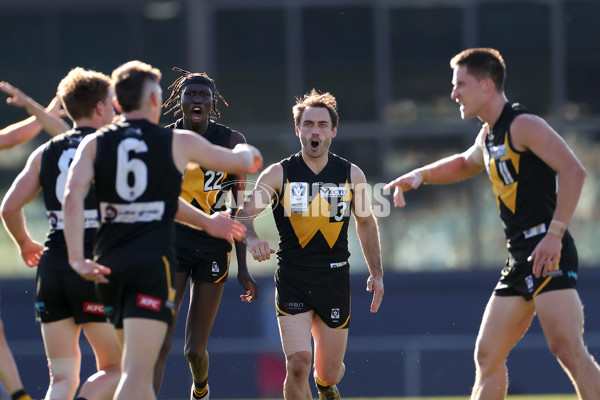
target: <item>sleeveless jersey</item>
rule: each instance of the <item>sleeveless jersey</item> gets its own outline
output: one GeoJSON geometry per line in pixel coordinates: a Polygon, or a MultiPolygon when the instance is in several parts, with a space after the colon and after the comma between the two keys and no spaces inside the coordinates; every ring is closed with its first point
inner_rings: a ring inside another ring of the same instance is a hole
{"type": "Polygon", "coordinates": [[[492,184],[500,215],[503,222],[509,250],[519,242],[523,240],[545,232],[552,218],[556,206],[557,176],[556,172],[530,151],[519,151],[514,148],[511,139],[510,125],[516,116],[530,112],[518,103],[511,103],[507,102],[498,120],[491,131],[485,136],[484,157],[487,172],[492,184]]]}
{"type": "MultiPolygon", "coordinates": [[[[223,171],[216,171],[204,169],[196,164],[187,167],[181,185],[181,196],[191,204],[209,214],[226,210],[226,198],[235,183],[235,177],[223,171]]],[[[196,249],[204,252],[231,251],[231,245],[226,240],[213,237],[204,231],[191,228],[185,225],[176,223],[176,248],[196,249]]],[[[223,125],[210,120],[207,130],[203,137],[213,144],[230,149],[230,141],[233,130],[223,125]]],[[[174,128],[183,129],[183,123],[181,119],[168,126],[168,128],[174,128]]]]}
{"type": "MultiPolygon", "coordinates": [[[[62,200],[69,167],[74,157],[77,147],[85,136],[96,131],[96,128],[80,127],[69,131],[57,136],[48,142],[42,154],[39,177],[50,228],[46,239],[44,251],[58,257],[67,258],[67,250],[63,232],[64,224],[62,209],[62,200]]],[[[85,199],[84,207],[85,223],[85,233],[84,244],[85,254],[88,258],[92,256],[93,241],[98,222],[98,215],[95,191],[93,186],[85,199]]],[[[67,264],[64,268],[70,268],[67,264]]]]}
{"type": "Polygon", "coordinates": [[[109,252],[123,255],[125,259],[133,257],[137,260],[163,255],[174,255],[174,216],[177,210],[181,176],[174,163],[172,156],[172,146],[173,134],[171,129],[163,128],[144,119],[138,120],[127,120],[102,128],[97,135],[97,148],[94,166],[96,191],[100,213],[100,227],[97,234],[94,252],[97,258],[109,252]]]}
{"type": "Polygon", "coordinates": [[[347,266],[350,253],[348,249],[348,228],[352,198],[354,193],[351,187],[351,163],[333,153],[328,153],[328,163],[319,174],[314,174],[304,161],[300,152],[280,162],[283,169],[283,181],[280,202],[272,204],[274,217],[280,239],[277,255],[281,264],[290,265],[305,270],[335,270],[347,266]]]}

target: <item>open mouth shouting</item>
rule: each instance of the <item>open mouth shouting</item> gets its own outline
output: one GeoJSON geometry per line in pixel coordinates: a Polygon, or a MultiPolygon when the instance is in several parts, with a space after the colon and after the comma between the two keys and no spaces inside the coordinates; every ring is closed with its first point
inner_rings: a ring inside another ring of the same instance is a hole
{"type": "Polygon", "coordinates": [[[198,106],[194,106],[191,110],[190,116],[192,121],[192,122],[197,123],[201,122],[203,117],[203,112],[202,108],[198,106]]]}

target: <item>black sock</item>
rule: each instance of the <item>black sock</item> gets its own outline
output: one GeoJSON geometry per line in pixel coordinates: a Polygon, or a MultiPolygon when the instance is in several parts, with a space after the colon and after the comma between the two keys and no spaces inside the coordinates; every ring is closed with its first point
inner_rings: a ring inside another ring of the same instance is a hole
{"type": "Polygon", "coordinates": [[[14,400],[31,400],[31,397],[26,393],[24,389],[21,389],[11,395],[11,399],[14,400]]]}
{"type": "Polygon", "coordinates": [[[323,391],[330,387],[331,386],[325,386],[321,385],[318,383],[316,383],[316,384],[318,391],[323,391]]]}

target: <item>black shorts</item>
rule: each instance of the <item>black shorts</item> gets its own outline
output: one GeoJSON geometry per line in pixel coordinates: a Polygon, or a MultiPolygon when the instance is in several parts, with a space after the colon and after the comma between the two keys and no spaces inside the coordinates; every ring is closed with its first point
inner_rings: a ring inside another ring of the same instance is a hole
{"type": "Polygon", "coordinates": [[[516,249],[511,250],[505,266],[502,271],[502,275],[497,284],[494,293],[499,296],[523,296],[527,301],[544,292],[555,290],[573,288],[576,286],[578,275],[578,256],[574,241],[568,232],[563,236],[562,247],[559,263],[559,270],[552,273],[549,276],[537,278],[532,274],[533,262],[526,261],[542,238],[532,238],[525,241],[524,245],[516,249]]]}
{"type": "MultiPolygon", "coordinates": [[[[135,260],[129,261],[119,258],[111,260],[110,253],[99,258],[98,263],[111,268],[111,274],[107,276],[109,283],[103,284],[96,284],[96,289],[105,309],[106,314],[112,324],[118,329],[123,328],[123,318],[142,318],[163,321],[170,325],[173,321],[175,292],[174,286],[174,258],[167,256],[157,256],[143,261],[135,260]]],[[[132,259],[136,257],[132,255],[132,259]]]]}
{"type": "Polygon", "coordinates": [[[276,291],[276,310],[278,316],[298,314],[312,310],[331,328],[348,328],[350,319],[350,279],[349,268],[343,268],[332,273],[327,270],[327,278],[321,283],[307,283],[301,280],[293,279],[285,270],[286,266],[280,264],[277,268],[275,275],[276,291]]]}
{"type": "Polygon", "coordinates": [[[177,272],[182,272],[190,276],[194,282],[223,283],[227,281],[230,262],[231,252],[215,252],[211,253],[201,252],[195,249],[177,249],[177,272]]]}
{"type": "Polygon", "coordinates": [[[36,321],[43,323],[49,323],[73,317],[76,324],[92,322],[107,322],[103,307],[95,291],[94,282],[88,281],[79,276],[69,265],[65,258],[44,253],[40,259],[37,271],[35,301],[36,321]]]}

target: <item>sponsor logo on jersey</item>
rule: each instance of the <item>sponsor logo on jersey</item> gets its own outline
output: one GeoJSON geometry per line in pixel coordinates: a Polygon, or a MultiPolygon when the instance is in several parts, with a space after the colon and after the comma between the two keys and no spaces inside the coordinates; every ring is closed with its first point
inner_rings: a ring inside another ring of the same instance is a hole
{"type": "Polygon", "coordinates": [[[125,204],[121,204],[102,202],[100,203],[101,219],[103,223],[136,223],[143,222],[160,221],[164,215],[165,207],[164,201],[154,201],[150,202],[140,202],[125,204]]]}
{"type": "Polygon", "coordinates": [[[331,319],[334,320],[339,320],[340,316],[340,312],[339,308],[335,308],[331,309],[331,319]]]}
{"type": "Polygon", "coordinates": [[[157,298],[146,295],[139,294],[137,300],[137,306],[150,309],[151,310],[156,311],[160,311],[160,310],[162,306],[162,300],[157,298]]]}
{"type": "Polygon", "coordinates": [[[348,191],[346,187],[341,187],[333,186],[335,187],[325,186],[321,186],[320,189],[320,193],[321,197],[326,198],[338,198],[347,197],[348,195],[348,191]]]}
{"type": "Polygon", "coordinates": [[[302,309],[304,307],[304,303],[302,302],[284,302],[283,305],[286,308],[298,309],[302,309]]]}
{"type": "Polygon", "coordinates": [[[105,314],[104,308],[102,304],[101,303],[85,302],[83,304],[83,311],[87,313],[96,314],[101,314],[101,315],[105,314]]]}
{"type": "Polygon", "coordinates": [[[490,155],[494,160],[498,160],[507,156],[506,145],[502,144],[503,145],[493,146],[489,147],[489,151],[490,155]]]}
{"type": "Polygon", "coordinates": [[[336,263],[330,263],[330,268],[338,268],[344,266],[348,264],[347,262],[338,262],[336,263]]]}

